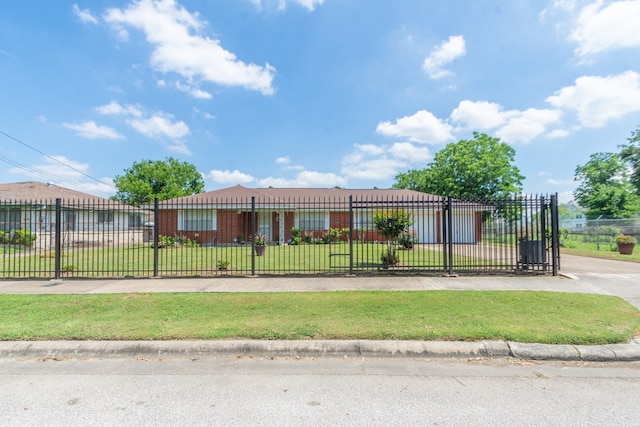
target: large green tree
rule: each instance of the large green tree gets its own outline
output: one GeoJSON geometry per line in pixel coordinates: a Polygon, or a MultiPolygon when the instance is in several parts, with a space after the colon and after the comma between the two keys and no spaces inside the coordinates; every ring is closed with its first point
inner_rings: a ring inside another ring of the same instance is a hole
{"type": "Polygon", "coordinates": [[[152,202],[156,196],[161,200],[185,196],[204,192],[204,181],[202,176],[197,170],[195,166],[187,162],[181,162],[173,157],[169,157],[164,160],[144,160],[136,162],[121,175],[117,175],[114,180],[117,191],[113,199],[136,206],[152,202]]]}
{"type": "Polygon", "coordinates": [[[501,142],[499,138],[491,137],[483,133],[474,132],[472,140],[461,140],[456,143],[451,143],[437,153],[434,159],[425,169],[411,170],[396,176],[395,188],[405,188],[443,196],[450,195],[457,198],[494,198],[519,193],[522,189],[522,182],[524,178],[514,164],[515,150],[508,144],[501,142]]]}
{"type": "Polygon", "coordinates": [[[636,215],[640,210],[640,198],[635,193],[628,176],[628,169],[618,153],[596,153],[591,155],[589,160],[586,164],[578,166],[575,171],[575,180],[580,181],[580,185],[574,192],[574,196],[577,203],[586,210],[586,218],[591,219],[596,219],[601,216],[607,218],[627,218],[636,215]]]}
{"type": "Polygon", "coordinates": [[[640,196],[640,127],[638,127],[632,134],[630,138],[628,138],[628,143],[620,146],[621,150],[620,155],[622,160],[626,162],[631,167],[631,173],[629,178],[631,183],[634,187],[637,195],[640,196]]]}

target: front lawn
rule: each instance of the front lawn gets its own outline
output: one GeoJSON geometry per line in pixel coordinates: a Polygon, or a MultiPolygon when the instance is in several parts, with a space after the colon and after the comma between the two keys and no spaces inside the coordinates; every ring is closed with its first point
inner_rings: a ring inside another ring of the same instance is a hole
{"type": "Polygon", "coordinates": [[[507,340],[556,344],[597,344],[627,342],[640,329],[640,312],[619,297],[596,295],[527,291],[356,291],[352,292],[292,293],[177,293],[78,295],[0,295],[0,340],[154,340],[199,339],[353,339],[444,340],[478,341],[483,340],[507,340]]]}

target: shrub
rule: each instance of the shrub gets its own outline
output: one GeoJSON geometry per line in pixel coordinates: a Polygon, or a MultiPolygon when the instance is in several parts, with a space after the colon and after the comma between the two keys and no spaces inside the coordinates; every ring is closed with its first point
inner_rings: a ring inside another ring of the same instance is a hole
{"type": "Polygon", "coordinates": [[[0,232],[0,244],[10,244],[21,245],[25,246],[30,247],[37,238],[37,235],[28,230],[24,229],[19,229],[17,230],[0,232]]]}
{"type": "Polygon", "coordinates": [[[291,232],[292,230],[292,238],[290,242],[291,245],[300,245],[302,241],[300,228],[296,227],[292,227],[291,232]]]}
{"type": "Polygon", "coordinates": [[[408,232],[404,232],[399,235],[397,240],[399,245],[406,249],[410,249],[418,242],[418,238],[417,234],[413,231],[406,231],[408,232]]]}
{"type": "Polygon", "coordinates": [[[172,247],[176,246],[176,240],[173,236],[160,235],[158,239],[158,246],[159,248],[172,247]]]}
{"type": "Polygon", "coordinates": [[[230,265],[230,262],[226,260],[218,260],[216,264],[218,270],[227,270],[229,265],[230,265]]]}
{"type": "Polygon", "coordinates": [[[304,236],[304,242],[309,244],[314,243],[314,238],[313,233],[309,232],[306,232],[304,236]]]}

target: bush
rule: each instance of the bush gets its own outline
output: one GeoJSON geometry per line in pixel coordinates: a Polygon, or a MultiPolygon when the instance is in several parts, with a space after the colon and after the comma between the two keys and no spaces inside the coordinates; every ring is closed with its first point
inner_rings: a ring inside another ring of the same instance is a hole
{"type": "Polygon", "coordinates": [[[28,230],[24,229],[19,229],[17,230],[0,232],[0,244],[9,244],[20,245],[30,247],[37,238],[37,235],[28,230]]]}
{"type": "Polygon", "coordinates": [[[300,228],[296,227],[292,227],[291,232],[292,230],[292,238],[290,242],[291,245],[300,245],[302,241],[300,228]]]}
{"type": "Polygon", "coordinates": [[[418,238],[417,234],[413,231],[406,231],[408,232],[404,232],[399,235],[397,240],[399,245],[406,249],[410,249],[418,242],[418,238]]]}

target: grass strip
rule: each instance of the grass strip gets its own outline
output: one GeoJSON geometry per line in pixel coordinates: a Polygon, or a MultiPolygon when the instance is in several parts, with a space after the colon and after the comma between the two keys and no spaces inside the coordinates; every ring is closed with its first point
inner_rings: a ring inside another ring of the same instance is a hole
{"type": "Polygon", "coordinates": [[[82,295],[0,295],[0,340],[169,340],[192,339],[349,339],[454,340],[469,341],[490,340],[585,345],[627,342],[640,330],[640,312],[621,298],[611,296],[537,291],[341,291],[337,292],[267,293],[149,293],[82,295]]]}

